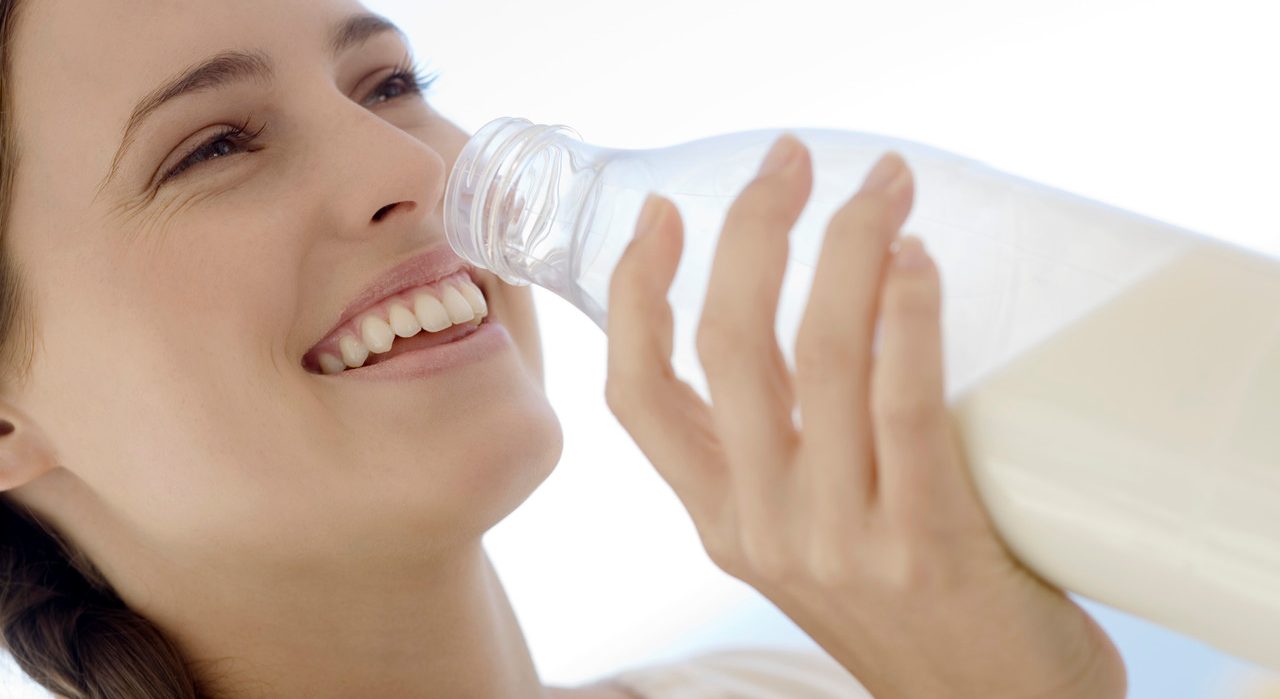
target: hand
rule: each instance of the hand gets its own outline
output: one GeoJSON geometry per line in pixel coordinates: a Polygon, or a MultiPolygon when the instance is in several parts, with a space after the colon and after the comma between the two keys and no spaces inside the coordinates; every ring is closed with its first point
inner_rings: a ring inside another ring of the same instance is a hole
{"type": "Polygon", "coordinates": [[[665,299],[679,259],[683,233],[679,212],[669,200],[654,197],[611,281],[607,399],[610,408],[685,506],[713,563],[768,597],[879,699],[934,698],[1033,699],[1124,697],[1126,685],[1124,665],[1111,640],[1076,603],[1022,566],[1003,545],[976,493],[944,403],[939,274],[917,238],[898,238],[915,196],[912,174],[898,154],[882,158],[865,185],[832,216],[797,339],[794,376],[779,349],[774,324],[790,233],[812,190],[812,164],[805,145],[788,134],[774,146],[784,165],[750,182],[727,213],[698,330],[696,347],[708,381],[710,404],[674,375],[671,365],[672,313],[665,299]],[[800,426],[791,417],[798,401],[800,426]],[[872,342],[879,322],[878,352],[872,342]]]}

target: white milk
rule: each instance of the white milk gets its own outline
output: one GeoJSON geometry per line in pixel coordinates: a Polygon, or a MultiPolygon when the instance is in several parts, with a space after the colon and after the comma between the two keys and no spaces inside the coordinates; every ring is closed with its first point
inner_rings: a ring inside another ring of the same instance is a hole
{"type": "Polygon", "coordinates": [[[1280,263],[1222,245],[1200,244],[956,397],[953,410],[979,491],[1007,545],[1034,571],[1061,587],[1149,619],[1271,668],[1280,669],[1280,263]]]}

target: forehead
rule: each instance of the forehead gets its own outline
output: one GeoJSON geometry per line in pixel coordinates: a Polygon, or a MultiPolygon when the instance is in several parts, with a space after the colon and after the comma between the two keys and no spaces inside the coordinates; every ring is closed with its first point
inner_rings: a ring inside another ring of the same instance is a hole
{"type": "Polygon", "coordinates": [[[357,0],[22,0],[17,52],[33,64],[84,70],[88,59],[99,74],[124,70],[146,71],[149,62],[179,60],[185,54],[192,58],[202,50],[227,48],[237,42],[258,47],[271,41],[282,46],[311,29],[319,31],[336,19],[364,9],[357,0]]]}
{"type": "Polygon", "coordinates": [[[36,121],[65,121],[83,130],[104,119],[118,131],[137,100],[167,78],[210,55],[226,49],[256,49],[281,57],[301,52],[319,55],[332,24],[365,8],[355,0],[24,0],[16,35],[12,39],[11,70],[16,79],[10,82],[19,133],[27,133],[36,121]]]}

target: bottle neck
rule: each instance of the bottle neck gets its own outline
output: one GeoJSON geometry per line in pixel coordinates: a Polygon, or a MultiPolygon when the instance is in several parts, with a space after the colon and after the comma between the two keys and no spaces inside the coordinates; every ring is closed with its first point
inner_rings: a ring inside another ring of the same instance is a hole
{"type": "Polygon", "coordinates": [[[489,270],[510,284],[526,285],[534,281],[545,286],[566,274],[579,213],[586,197],[571,154],[576,150],[588,149],[574,130],[562,125],[537,125],[525,119],[508,117],[494,120],[477,131],[460,153],[447,183],[445,197],[445,233],[455,252],[474,265],[489,270]]]}

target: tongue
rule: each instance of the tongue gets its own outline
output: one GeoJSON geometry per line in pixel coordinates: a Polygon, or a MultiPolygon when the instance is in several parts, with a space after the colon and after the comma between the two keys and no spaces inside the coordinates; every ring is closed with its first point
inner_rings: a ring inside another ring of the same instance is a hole
{"type": "Polygon", "coordinates": [[[475,331],[478,325],[473,322],[459,324],[438,332],[421,332],[409,338],[395,337],[391,348],[388,352],[380,354],[370,354],[363,366],[370,366],[387,360],[403,353],[443,344],[459,339],[475,331]]]}

